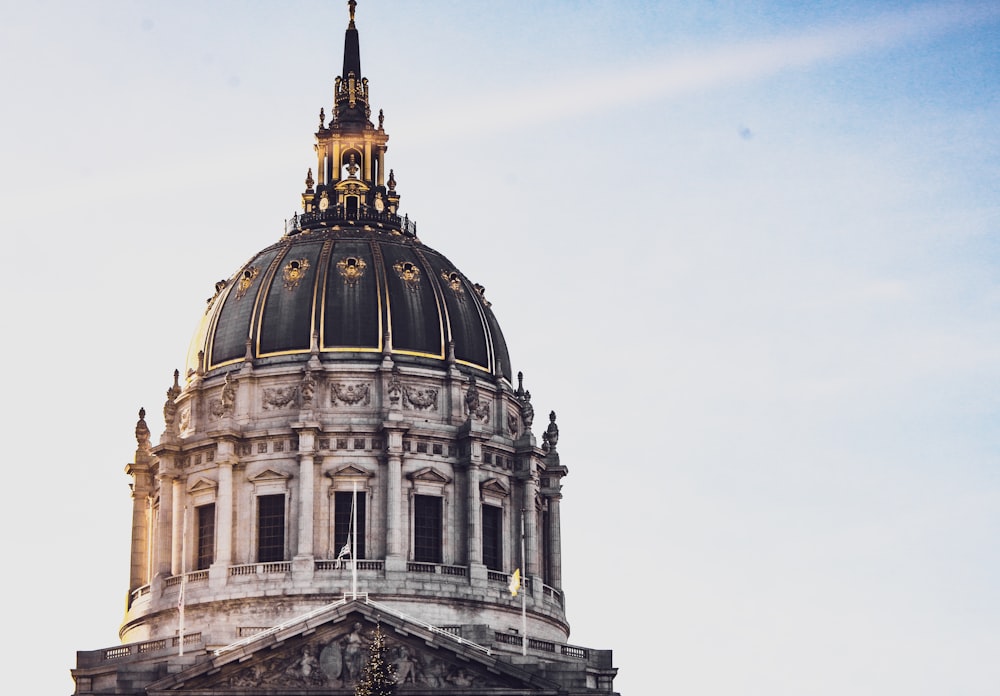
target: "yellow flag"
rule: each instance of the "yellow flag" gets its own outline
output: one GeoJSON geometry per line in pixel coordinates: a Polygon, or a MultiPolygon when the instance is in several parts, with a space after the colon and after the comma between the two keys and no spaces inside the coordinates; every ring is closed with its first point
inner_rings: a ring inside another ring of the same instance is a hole
{"type": "Polygon", "coordinates": [[[521,585],[520,578],[520,571],[518,567],[513,573],[510,578],[509,584],[508,588],[512,595],[512,596],[516,597],[521,585]]]}

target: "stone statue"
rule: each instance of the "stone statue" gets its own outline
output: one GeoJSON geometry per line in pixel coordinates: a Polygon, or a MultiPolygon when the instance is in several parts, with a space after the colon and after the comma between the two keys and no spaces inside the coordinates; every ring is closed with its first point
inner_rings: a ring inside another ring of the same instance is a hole
{"type": "Polygon", "coordinates": [[[549,450],[555,452],[559,437],[559,430],[556,424],[556,415],[554,411],[551,411],[549,416],[550,422],[545,432],[545,440],[548,444],[549,450]]]}
{"type": "Polygon", "coordinates": [[[530,430],[533,422],[534,414],[534,409],[531,403],[531,398],[530,391],[525,391],[522,403],[521,416],[525,429],[530,430]]]}
{"type": "Polygon", "coordinates": [[[357,681],[361,674],[363,660],[364,642],[362,634],[362,625],[359,621],[353,624],[353,631],[343,639],[343,655],[342,678],[344,684],[351,684],[357,681]]]}
{"type": "Polygon", "coordinates": [[[304,373],[300,386],[300,392],[302,405],[305,409],[311,407],[315,393],[316,381],[310,368],[306,367],[304,373]]]}
{"type": "Polygon", "coordinates": [[[226,373],[225,380],[223,387],[221,397],[222,412],[227,415],[232,413],[235,405],[235,401],[236,385],[232,383],[230,373],[226,373]]]}
{"type": "Polygon", "coordinates": [[[137,441],[138,449],[148,451],[150,447],[150,431],[145,421],[145,417],[146,413],[144,408],[140,408],[138,413],[139,417],[135,427],[135,436],[137,441]]]}

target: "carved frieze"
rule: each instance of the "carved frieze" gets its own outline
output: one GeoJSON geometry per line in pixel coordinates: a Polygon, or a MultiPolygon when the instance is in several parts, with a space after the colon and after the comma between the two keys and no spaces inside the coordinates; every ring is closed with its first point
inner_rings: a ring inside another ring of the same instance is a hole
{"type": "Polygon", "coordinates": [[[437,411],[437,403],[438,389],[429,387],[422,388],[412,385],[403,385],[404,407],[408,409],[437,411]]]}
{"type": "MultiPolygon", "coordinates": [[[[243,689],[302,687],[320,687],[352,689],[361,678],[373,638],[373,630],[356,621],[348,632],[339,636],[329,637],[274,654],[270,652],[256,654],[246,666],[224,677],[222,681],[227,687],[243,689]]],[[[501,678],[476,671],[468,665],[443,659],[438,654],[426,653],[400,641],[385,637],[385,657],[394,667],[398,687],[446,688],[451,687],[482,688],[500,688],[509,686],[501,678]]]]}
{"type": "Polygon", "coordinates": [[[371,384],[364,382],[351,383],[341,382],[330,382],[330,401],[331,405],[347,405],[351,406],[360,405],[366,405],[370,404],[371,396],[371,384]]]}
{"type": "Polygon", "coordinates": [[[336,266],[346,285],[353,286],[364,276],[367,265],[364,260],[353,256],[349,256],[337,261],[336,266]]]}
{"type": "Polygon", "coordinates": [[[291,407],[296,402],[298,393],[298,387],[294,385],[283,387],[264,388],[262,395],[262,406],[264,410],[278,410],[291,407]]]}

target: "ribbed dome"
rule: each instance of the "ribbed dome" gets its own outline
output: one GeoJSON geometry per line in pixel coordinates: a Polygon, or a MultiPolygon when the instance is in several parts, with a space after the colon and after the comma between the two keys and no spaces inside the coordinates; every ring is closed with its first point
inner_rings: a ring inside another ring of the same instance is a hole
{"type": "Polygon", "coordinates": [[[421,243],[413,234],[402,234],[396,225],[345,223],[303,230],[296,228],[277,243],[257,253],[227,281],[220,282],[194,338],[188,360],[188,370],[198,370],[200,352],[203,357],[202,370],[206,373],[250,358],[257,364],[308,360],[315,351],[322,361],[359,360],[380,361],[387,352],[396,360],[444,366],[449,360],[449,343],[453,344],[454,363],[467,371],[511,378],[511,368],[505,340],[480,286],[471,283],[446,257],[421,243]]]}

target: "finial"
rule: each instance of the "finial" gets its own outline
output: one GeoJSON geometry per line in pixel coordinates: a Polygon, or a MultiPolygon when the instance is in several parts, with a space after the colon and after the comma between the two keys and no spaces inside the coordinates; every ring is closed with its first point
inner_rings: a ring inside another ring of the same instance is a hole
{"type": "Polygon", "coordinates": [[[523,396],[524,392],[523,385],[523,372],[519,370],[517,374],[518,384],[517,390],[516,392],[519,397],[523,396]]]}
{"type": "Polygon", "coordinates": [[[325,119],[326,117],[324,108],[321,107],[319,114],[319,127],[321,130],[325,128],[325,119]]]}
{"type": "Polygon", "coordinates": [[[384,113],[382,109],[380,109],[379,112],[378,117],[379,129],[381,130],[383,129],[384,121],[384,113]]]}
{"type": "Polygon", "coordinates": [[[307,175],[305,182],[307,192],[313,192],[314,181],[312,173],[311,166],[308,170],[307,175]]]}
{"type": "Polygon", "coordinates": [[[387,183],[388,189],[391,193],[395,191],[396,181],[394,175],[394,170],[390,168],[390,171],[387,183]]]}
{"type": "Polygon", "coordinates": [[[556,413],[552,410],[549,415],[550,422],[545,433],[547,436],[545,439],[549,447],[549,451],[555,452],[559,437],[559,430],[556,424],[556,413]]]}
{"type": "Polygon", "coordinates": [[[356,0],[348,0],[350,19],[350,23],[353,24],[355,20],[355,13],[357,2],[356,0]]]}
{"type": "Polygon", "coordinates": [[[146,451],[149,449],[150,443],[150,432],[145,420],[146,410],[142,407],[138,411],[139,418],[136,424],[135,431],[135,435],[139,449],[146,451]]]}

